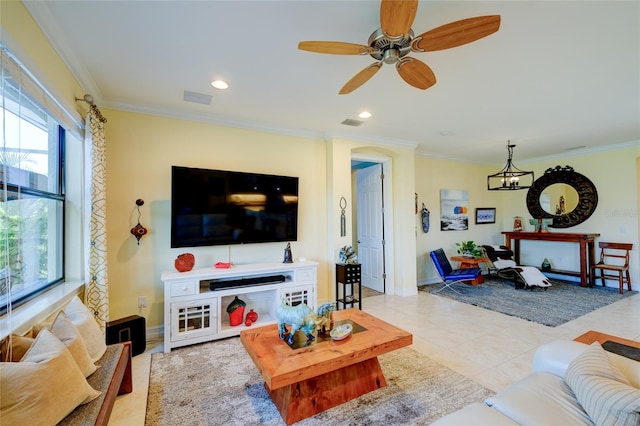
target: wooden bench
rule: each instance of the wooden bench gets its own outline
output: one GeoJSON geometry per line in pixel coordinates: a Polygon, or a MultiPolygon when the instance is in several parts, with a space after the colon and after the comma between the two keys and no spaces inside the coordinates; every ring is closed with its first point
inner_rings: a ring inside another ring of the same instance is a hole
{"type": "Polygon", "coordinates": [[[99,397],[89,403],[78,407],[62,421],[58,424],[65,426],[107,425],[117,396],[119,395],[131,393],[133,389],[132,374],[132,355],[130,342],[107,345],[107,350],[101,359],[95,363],[100,367],[86,380],[92,387],[102,393],[99,397]]]}
{"type": "MultiPolygon", "coordinates": [[[[107,425],[117,396],[130,393],[133,389],[132,372],[132,348],[130,342],[107,345],[106,353],[95,364],[100,367],[87,378],[88,383],[95,389],[101,392],[100,396],[87,404],[78,407],[59,423],[62,425],[107,425]]],[[[84,284],[79,281],[65,283],[56,287],[47,293],[13,312],[11,318],[7,315],[0,317],[0,340],[12,334],[25,335],[35,324],[54,318],[57,313],[65,308],[70,301],[84,290],[84,284]]]]}

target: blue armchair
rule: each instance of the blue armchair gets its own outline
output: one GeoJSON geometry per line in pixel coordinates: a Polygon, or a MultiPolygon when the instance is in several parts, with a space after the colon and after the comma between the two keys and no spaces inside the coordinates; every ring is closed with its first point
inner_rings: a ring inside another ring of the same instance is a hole
{"type": "Polygon", "coordinates": [[[449,288],[453,291],[459,293],[452,286],[452,284],[463,281],[476,279],[482,272],[481,268],[475,268],[453,269],[442,248],[430,252],[431,259],[437,271],[445,285],[432,293],[436,293],[446,288],[449,288]]]}

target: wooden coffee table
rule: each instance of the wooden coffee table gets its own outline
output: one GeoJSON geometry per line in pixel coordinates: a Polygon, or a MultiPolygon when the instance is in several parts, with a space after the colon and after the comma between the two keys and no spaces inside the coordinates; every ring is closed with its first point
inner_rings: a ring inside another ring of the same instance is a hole
{"type": "Polygon", "coordinates": [[[627,339],[612,335],[607,334],[592,330],[591,330],[573,339],[576,341],[584,343],[589,345],[596,341],[602,344],[608,341],[619,343],[628,346],[638,348],[640,349],[640,342],[627,339]]]}
{"type": "Polygon", "coordinates": [[[240,340],[264,379],[264,385],[285,422],[291,424],[358,397],[368,392],[387,386],[377,356],[413,344],[411,334],[362,311],[354,308],[333,312],[333,322],[350,321],[359,326],[358,331],[341,341],[326,340],[297,349],[293,349],[284,341],[279,338],[277,324],[243,330],[240,335],[240,340]]]}

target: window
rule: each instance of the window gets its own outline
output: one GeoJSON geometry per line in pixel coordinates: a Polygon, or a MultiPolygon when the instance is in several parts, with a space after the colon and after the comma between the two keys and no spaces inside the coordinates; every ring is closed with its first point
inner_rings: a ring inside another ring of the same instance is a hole
{"type": "Polygon", "coordinates": [[[0,313],[6,312],[9,308],[29,299],[51,286],[63,280],[64,216],[64,193],[63,176],[64,130],[52,116],[33,98],[23,88],[20,79],[11,74],[3,61],[0,83],[1,102],[0,121],[2,132],[0,136],[0,313]]]}

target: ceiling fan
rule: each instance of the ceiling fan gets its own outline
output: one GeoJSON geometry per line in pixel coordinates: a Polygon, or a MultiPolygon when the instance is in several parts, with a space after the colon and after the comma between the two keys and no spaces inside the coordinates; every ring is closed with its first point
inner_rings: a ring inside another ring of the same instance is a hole
{"type": "Polygon", "coordinates": [[[404,81],[417,88],[424,90],[436,84],[436,77],[430,67],[420,60],[407,56],[411,52],[424,52],[448,49],[476,41],[497,31],[500,26],[500,15],[492,15],[473,17],[453,22],[428,31],[416,37],[411,29],[418,6],[418,0],[381,0],[380,19],[381,27],[372,33],[368,41],[368,45],[331,41],[300,41],[298,49],[317,53],[349,55],[369,55],[378,61],[365,68],[348,81],[338,94],[349,94],[369,80],[385,64],[395,64],[398,72],[404,81]]]}

